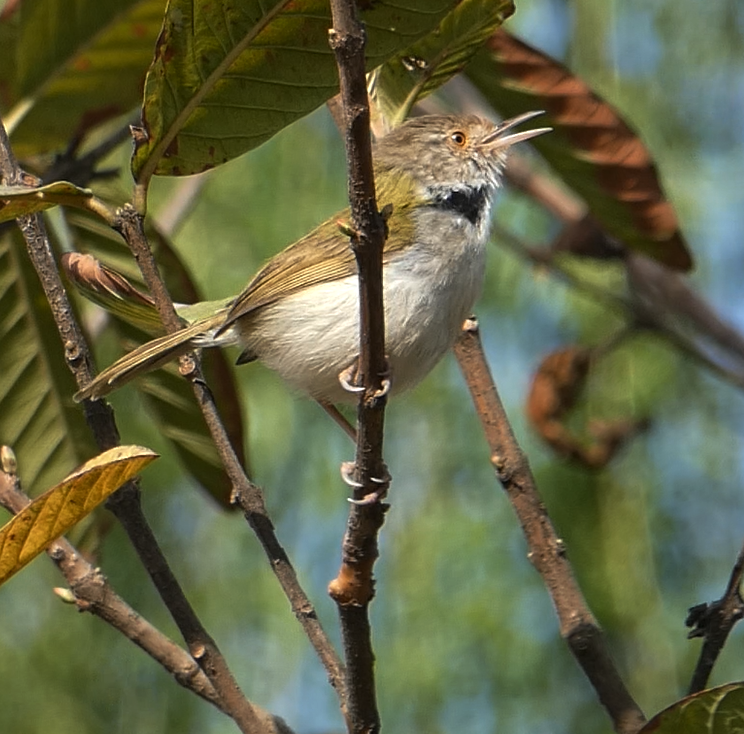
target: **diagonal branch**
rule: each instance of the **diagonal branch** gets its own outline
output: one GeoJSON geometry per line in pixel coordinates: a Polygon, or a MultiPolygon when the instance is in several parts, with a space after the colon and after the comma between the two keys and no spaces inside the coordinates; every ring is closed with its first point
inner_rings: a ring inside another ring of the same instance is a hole
{"type": "Polygon", "coordinates": [[[484,355],[476,323],[473,318],[467,322],[455,347],[455,353],[467,383],[491,451],[491,462],[519,520],[529,548],[528,557],[542,577],[552,599],[559,621],[561,633],[608,713],[618,734],[636,734],[644,724],[645,717],[625,686],[607,648],[603,633],[588,607],[574,576],[562,541],[557,535],[539,495],[526,457],[517,443],[509,423],[484,355]]]}
{"type": "MultiPolygon", "coordinates": [[[[142,562],[188,643],[191,653],[205,672],[218,693],[224,708],[244,732],[252,734],[265,734],[265,729],[257,714],[239,690],[221,654],[195,614],[170,568],[142,512],[138,482],[130,481],[108,499],[107,506],[122,523],[142,562]]],[[[55,258],[40,215],[21,216],[18,223],[27,245],[28,254],[39,277],[65,348],[67,361],[81,388],[91,379],[91,362],[90,352],[61,281],[55,258]]],[[[85,401],[86,418],[100,447],[109,448],[118,444],[119,439],[111,408],[101,401],[85,401]]],[[[0,123],[0,176],[6,184],[33,184],[29,176],[21,170],[12,152],[4,127],[0,123]]]]}
{"type": "MultiPolygon", "coordinates": [[[[292,610],[303,628],[326,670],[330,681],[344,707],[344,682],[343,667],[319,621],[313,605],[300,585],[290,561],[276,536],[273,525],[266,511],[262,490],[248,478],[233,447],[197,361],[192,355],[180,358],[181,371],[192,383],[195,396],[233,489],[233,496],[259,540],[282,587],[290,602],[292,610]]],[[[161,277],[144,232],[141,215],[131,206],[125,206],[119,213],[118,228],[134,255],[163,322],[168,330],[173,331],[180,328],[180,321],[174,309],[173,302],[161,277]]]]}
{"type": "MultiPolygon", "coordinates": [[[[68,541],[63,538],[54,542],[47,551],[65,578],[73,594],[75,605],[82,611],[88,611],[104,620],[134,642],[158,662],[182,685],[221,709],[221,702],[214,688],[191,656],[145,620],[130,607],[115,593],[102,573],[91,565],[68,541]]],[[[30,503],[30,499],[23,493],[17,474],[4,465],[0,472],[0,504],[15,515],[30,503]]]]}

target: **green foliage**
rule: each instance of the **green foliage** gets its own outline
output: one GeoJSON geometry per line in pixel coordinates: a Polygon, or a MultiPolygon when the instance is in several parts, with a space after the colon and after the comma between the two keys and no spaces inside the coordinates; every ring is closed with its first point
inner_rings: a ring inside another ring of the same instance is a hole
{"type": "MultiPolygon", "coordinates": [[[[720,595],[741,538],[741,394],[711,377],[653,334],[634,337],[599,360],[574,419],[647,416],[652,424],[605,469],[593,472],[555,457],[531,431],[522,412],[530,374],[547,351],[568,343],[600,344],[623,327],[624,312],[552,278],[500,247],[493,247],[479,317],[494,374],[577,575],[633,693],[649,715],[676,700],[686,688],[700,644],[685,640],[685,608],[720,595]]],[[[385,457],[394,479],[372,614],[384,731],[583,734],[610,732],[610,724],[562,640],[546,593],[527,558],[522,535],[493,476],[484,442],[455,366],[448,359],[415,392],[390,403],[385,457]]],[[[237,144],[215,159],[228,158],[273,135],[266,144],[212,172],[173,234],[175,259],[164,260],[170,288],[181,297],[225,298],[241,289],[261,262],[345,204],[342,145],[326,112],[303,116],[334,91],[330,54],[311,17],[315,35],[296,63],[282,56],[249,91],[255,103],[230,113],[235,78],[219,81],[179,64],[175,82],[194,77],[197,96],[175,102],[162,124],[197,170],[214,161],[190,136],[203,123],[222,140],[237,130],[237,144]],[[196,104],[216,93],[215,120],[196,104]],[[306,62],[322,47],[324,76],[306,62]]],[[[144,479],[146,512],[188,595],[251,699],[284,716],[297,732],[340,730],[343,725],[334,696],[242,518],[222,512],[193,489],[199,481],[225,496],[212,451],[183,379],[163,371],[150,385],[129,386],[112,398],[123,440],[152,446],[165,455],[144,479]],[[161,398],[160,424],[153,419],[147,391],[161,398]]],[[[741,282],[739,157],[719,142],[736,137],[735,114],[712,114],[733,101],[732,84],[740,74],[741,14],[736,3],[726,1],[727,23],[709,2],[686,0],[650,9],[647,4],[573,4],[577,33],[571,62],[608,97],[622,105],[657,144],[654,149],[704,269],[697,283],[722,305],[738,302],[741,282]],[[661,57],[642,80],[623,69],[650,46],[615,60],[608,57],[616,43],[635,43],[640,32],[653,36],[661,57]],[[690,149],[709,125],[718,137],[690,149]],[[732,82],[716,89],[711,69],[732,82]]],[[[11,705],[0,707],[0,731],[93,734],[109,730],[214,734],[233,730],[223,716],[179,687],[134,645],[98,621],[64,606],[48,591],[60,578],[42,558],[0,590],[0,688],[11,705]]],[[[0,105],[15,121],[11,142],[23,159],[63,147],[93,116],[132,111],[160,29],[164,3],[22,1],[21,12],[0,23],[0,105]]],[[[240,400],[228,391],[221,399],[252,419],[247,431],[255,477],[265,486],[272,517],[326,628],[336,637],[335,613],[325,589],[336,570],[347,505],[337,466],[352,457],[352,446],[315,406],[291,394],[259,364],[237,370],[240,400]]],[[[94,452],[44,299],[18,237],[7,230],[0,241],[0,442],[15,446],[25,488],[47,487],[94,452]]],[[[376,23],[377,60],[405,56],[408,43],[427,60],[444,43],[449,72],[472,50],[468,35],[431,32],[451,3],[440,2],[424,24],[419,14],[387,36],[376,23]]],[[[100,561],[114,587],[142,614],[175,638],[177,634],[121,531],[112,532],[100,561]]],[[[64,216],[54,244],[85,246],[131,278],[137,271],[127,253],[75,215],[64,216]]],[[[503,194],[495,215],[500,225],[532,242],[547,242],[555,232],[552,220],[516,194],[503,194]]],[[[556,3],[522,0],[517,18],[521,29],[559,49],[556,3]]],[[[570,266],[570,273],[615,296],[628,295],[619,267],[584,263],[570,266]]],[[[121,338],[142,339],[144,334],[103,327],[98,313],[88,320],[102,365],[119,355],[121,338]]],[[[738,685],[698,697],[709,719],[741,710],[738,685]]],[[[180,181],[154,179],[149,211],[159,217],[184,195],[180,181]]],[[[213,44],[207,44],[210,75],[254,37],[245,29],[222,50],[213,44]]],[[[714,683],[742,678],[736,635],[717,668],[714,683]]],[[[142,169],[178,164],[153,152],[168,137],[159,131],[134,163],[142,169]]],[[[117,188],[95,180],[95,194],[120,204],[131,194],[129,173],[117,188]]],[[[299,8],[322,4],[275,3],[267,10],[285,32],[299,8]]],[[[192,8],[217,23],[216,4],[170,3],[169,19],[192,8]]],[[[485,19],[476,37],[493,21],[490,3],[462,2],[457,7],[485,19]]],[[[156,78],[162,54],[150,72],[147,106],[164,100],[156,78]]],[[[669,731],[684,731],[675,717],[687,701],[659,717],[669,731]]],[[[393,3],[373,3],[372,17],[388,17],[393,3]]],[[[379,78],[401,78],[401,67],[388,66],[379,78]]],[[[106,161],[125,168],[128,149],[106,161]]],[[[260,58],[253,48],[239,63],[260,58]]]]}
{"type": "Polygon", "coordinates": [[[80,0],[72,5],[65,0],[32,0],[20,3],[19,12],[2,28],[6,36],[2,52],[10,63],[0,65],[3,118],[13,137],[14,151],[22,157],[64,148],[74,136],[80,136],[99,122],[131,112],[140,100],[143,74],[150,60],[165,6],[164,0],[80,0]]]}
{"type": "MultiPolygon", "coordinates": [[[[152,174],[185,175],[201,172],[232,159],[260,145],[285,126],[312,111],[336,93],[338,78],[335,59],[328,43],[328,29],[331,24],[328,4],[322,0],[279,0],[268,6],[258,0],[235,6],[175,0],[170,3],[146,83],[143,112],[147,141],[137,149],[132,165],[135,179],[147,181],[152,174]]],[[[368,33],[366,51],[369,68],[373,68],[435,27],[455,5],[451,0],[409,0],[393,3],[382,0],[367,7],[363,15],[368,33]]]]}
{"type": "Polygon", "coordinates": [[[25,488],[32,494],[48,488],[61,479],[70,469],[96,452],[83,416],[70,399],[76,387],[61,349],[49,349],[50,344],[59,344],[59,336],[37,277],[26,255],[20,231],[7,230],[0,237],[0,389],[0,441],[13,447],[20,464],[19,472],[25,488]]]}
{"type": "Polygon", "coordinates": [[[396,127],[408,117],[414,104],[428,95],[465,68],[472,57],[509,14],[513,13],[513,5],[510,0],[498,3],[487,0],[466,0],[458,5],[434,31],[379,68],[373,75],[370,87],[381,127],[396,127]]]}
{"type": "Polygon", "coordinates": [[[45,210],[56,206],[62,203],[74,203],[79,205],[93,193],[89,190],[82,189],[64,181],[60,181],[37,187],[20,189],[18,187],[0,186],[0,222],[12,221],[20,217],[45,210]]]}
{"type": "Polygon", "coordinates": [[[688,697],[668,708],[649,721],[639,734],[712,734],[719,731],[733,733],[744,730],[744,684],[736,683],[709,690],[703,693],[688,697]]]}

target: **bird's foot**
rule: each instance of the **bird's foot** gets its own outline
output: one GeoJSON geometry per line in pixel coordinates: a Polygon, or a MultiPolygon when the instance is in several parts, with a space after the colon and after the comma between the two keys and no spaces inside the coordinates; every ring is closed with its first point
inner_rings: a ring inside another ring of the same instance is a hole
{"type": "MultiPolygon", "coordinates": [[[[385,466],[383,477],[370,477],[370,482],[379,487],[360,498],[348,498],[349,502],[358,506],[372,505],[381,501],[386,497],[389,486],[391,480],[391,476],[385,466]]],[[[350,461],[341,463],[341,477],[344,482],[355,490],[361,489],[365,485],[354,478],[355,463],[350,461]]]]}
{"type": "MultiPolygon", "coordinates": [[[[366,388],[358,383],[360,377],[359,362],[358,357],[338,375],[338,379],[343,388],[348,391],[357,394],[364,392],[366,388]]],[[[391,374],[388,360],[385,356],[385,366],[384,370],[380,375],[380,386],[375,390],[371,396],[372,401],[377,400],[385,396],[389,393],[392,386],[391,374]]]]}
{"type": "Polygon", "coordinates": [[[358,358],[338,374],[338,379],[342,387],[349,392],[357,394],[365,391],[364,386],[358,385],[357,382],[359,375],[358,358]]]}

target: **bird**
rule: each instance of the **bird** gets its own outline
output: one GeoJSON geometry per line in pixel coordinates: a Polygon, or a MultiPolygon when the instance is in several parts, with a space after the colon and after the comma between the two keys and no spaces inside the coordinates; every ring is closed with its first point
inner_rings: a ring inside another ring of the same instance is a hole
{"type": "MultiPolygon", "coordinates": [[[[383,249],[383,288],[386,356],[388,361],[391,396],[414,387],[427,375],[453,345],[482,291],[493,201],[502,183],[507,154],[513,145],[551,131],[546,127],[515,131],[517,126],[543,113],[528,112],[498,124],[474,115],[426,115],[408,120],[383,137],[372,149],[377,201],[386,218],[387,237],[383,249]]],[[[237,345],[242,349],[237,364],[259,361],[280,375],[291,387],[327,405],[356,402],[357,397],[343,377],[357,360],[359,351],[359,289],[356,261],[341,223],[350,221],[349,209],[334,215],[268,261],[237,296],[225,306],[178,331],[147,342],[109,366],[73,396],[76,401],[101,398],[136,377],[198,348],[237,345]]]]}

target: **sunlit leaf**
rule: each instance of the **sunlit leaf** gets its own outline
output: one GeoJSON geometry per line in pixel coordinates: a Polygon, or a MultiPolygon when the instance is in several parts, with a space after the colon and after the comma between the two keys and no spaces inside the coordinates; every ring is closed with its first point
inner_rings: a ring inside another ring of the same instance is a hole
{"type": "Polygon", "coordinates": [[[46,185],[35,187],[5,186],[0,184],[0,222],[14,220],[22,216],[45,210],[63,203],[69,204],[92,196],[92,192],[88,189],[78,187],[71,183],[63,181],[58,181],[46,185]]]}
{"type": "Polygon", "coordinates": [[[78,0],[73,4],[65,0],[22,0],[17,11],[20,15],[14,67],[0,67],[0,86],[9,92],[1,98],[4,105],[14,105],[3,110],[16,154],[21,157],[65,147],[74,136],[78,136],[96,124],[135,109],[141,98],[144,77],[151,58],[165,8],[165,0],[78,0]]]}
{"type": "Polygon", "coordinates": [[[375,104],[375,113],[381,117],[385,129],[392,129],[404,121],[416,101],[428,95],[464,68],[470,59],[501,24],[515,10],[511,0],[463,0],[441,23],[435,30],[387,62],[374,72],[374,80],[371,86],[371,94],[375,104]]]}
{"type": "MultiPolygon", "coordinates": [[[[145,87],[143,122],[147,139],[137,149],[132,164],[136,180],[148,180],[152,174],[183,175],[204,171],[258,146],[287,125],[314,110],[338,91],[338,75],[334,57],[328,43],[328,31],[332,24],[327,0],[277,0],[269,3],[253,0],[238,4],[194,3],[189,0],[171,0],[145,87]]],[[[457,2],[450,0],[380,0],[361,10],[367,33],[367,68],[374,68],[436,27],[457,2]]]]}
{"type": "Polygon", "coordinates": [[[146,448],[135,446],[121,446],[104,452],[80,467],[59,484],[38,497],[0,529],[0,585],[16,573],[48,546],[91,512],[123,484],[156,458],[157,454],[146,448]]]}
{"type": "Polygon", "coordinates": [[[744,683],[738,682],[707,690],[684,698],[656,715],[640,730],[639,734],[740,734],[744,729],[744,683]]]}
{"type": "Polygon", "coordinates": [[[64,358],[62,344],[38,278],[29,261],[19,231],[14,227],[0,238],[0,386],[0,442],[12,446],[18,458],[21,477],[25,490],[32,494],[57,482],[76,465],[96,451],[81,410],[71,402],[76,385],[64,358]]]}

